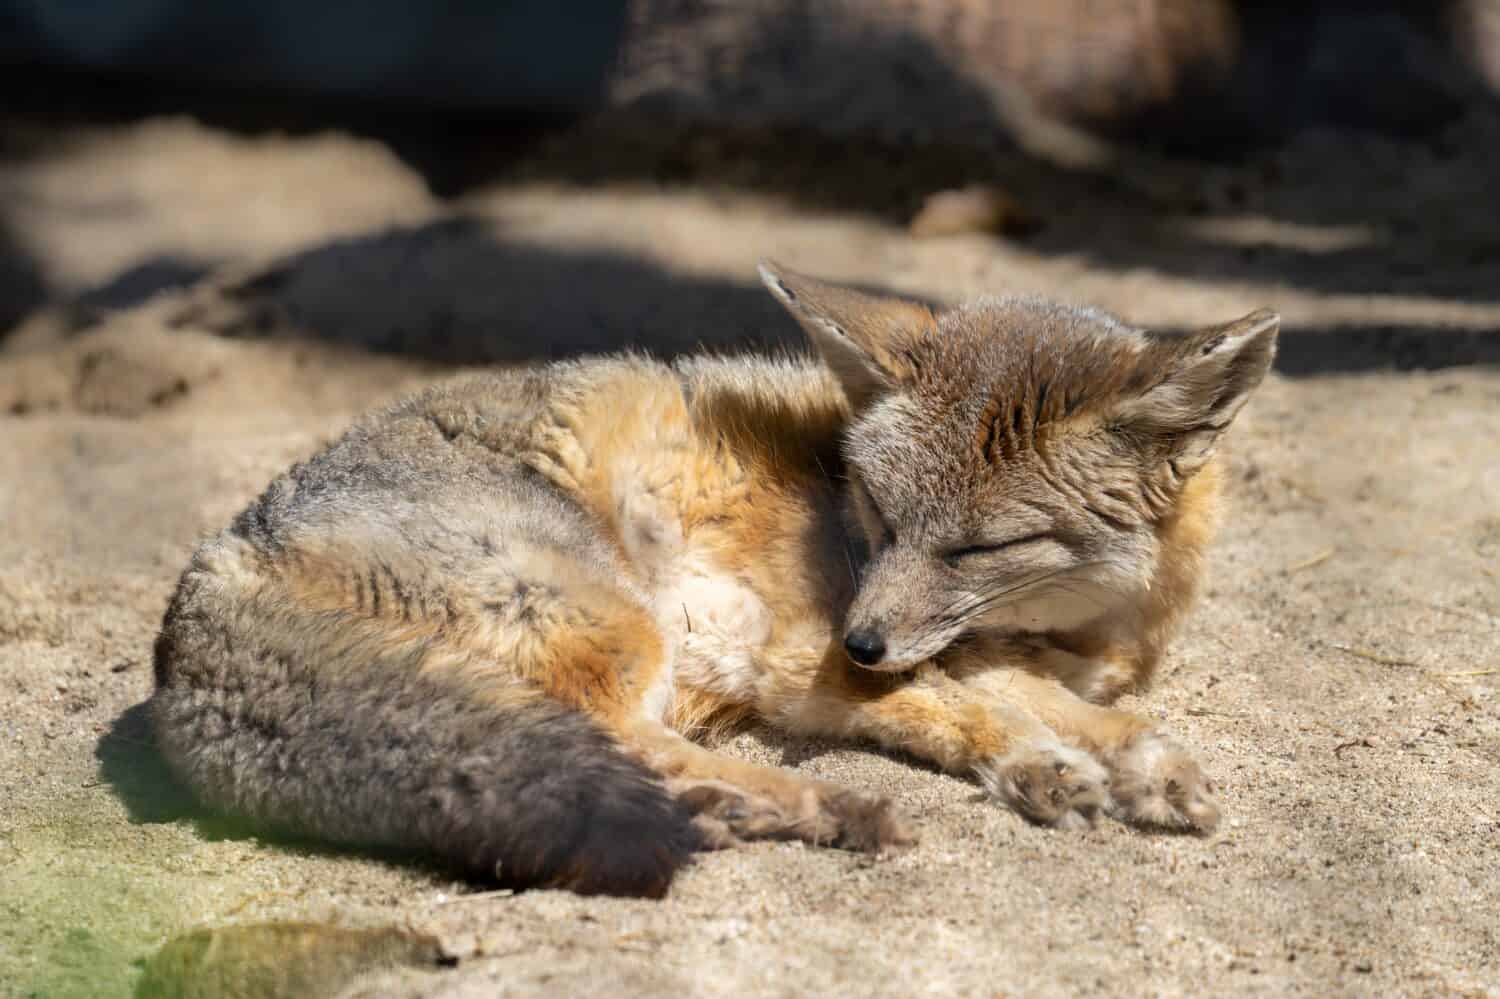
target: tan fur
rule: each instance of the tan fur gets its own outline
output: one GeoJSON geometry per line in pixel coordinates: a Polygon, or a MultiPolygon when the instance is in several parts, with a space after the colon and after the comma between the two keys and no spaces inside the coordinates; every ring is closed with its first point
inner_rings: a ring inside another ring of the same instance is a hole
{"type": "Polygon", "coordinates": [[[1195,595],[1207,548],[1219,521],[1223,473],[1221,458],[1214,458],[1185,483],[1174,507],[1155,530],[1160,550],[1150,587],[1140,593],[1132,615],[1139,623],[1128,630],[1103,625],[1048,636],[1053,646],[1038,659],[1040,668],[1057,677],[1071,689],[1091,701],[1109,703],[1124,693],[1146,689],[1160,660],[1195,595]]]}
{"type": "MultiPolygon", "coordinates": [[[[1218,819],[1211,784],[1186,752],[1144,719],[1102,705],[1147,683],[1192,599],[1214,525],[1222,478],[1214,445],[1270,363],[1276,320],[1264,313],[1187,338],[1156,338],[1097,313],[1027,300],[986,301],[937,315],[922,305],[868,296],[767,267],[765,282],[806,328],[827,366],[798,359],[691,360],[672,366],[624,356],[451,383],[366,423],[290,485],[275,487],[249,522],[205,550],[191,571],[212,579],[213,606],[195,619],[230,614],[275,656],[323,671],[394,662],[497,708],[539,695],[588,715],[694,810],[706,845],[787,836],[869,850],[911,841],[911,832],[882,799],[718,755],[694,743],[751,718],[791,731],[875,742],[979,779],[996,797],[1037,821],[1074,826],[1106,811],[1143,824],[1209,830],[1218,819]],[[376,464],[406,492],[374,493],[345,507],[295,506],[300,482],[319,482],[321,461],[332,464],[333,496],[376,464]]],[[[585,879],[586,859],[573,857],[562,877],[585,879]]],[[[162,665],[165,685],[187,665],[162,665]]]]}

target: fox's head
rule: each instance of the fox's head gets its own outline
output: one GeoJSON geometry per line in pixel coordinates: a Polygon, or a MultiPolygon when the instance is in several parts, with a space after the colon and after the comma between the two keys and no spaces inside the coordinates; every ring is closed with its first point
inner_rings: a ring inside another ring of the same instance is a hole
{"type": "Polygon", "coordinates": [[[1100,312],[1028,298],[985,299],[937,314],[921,304],[872,296],[811,280],[768,263],[760,271],[767,286],[801,323],[846,392],[854,413],[844,444],[852,513],[868,541],[870,556],[845,623],[845,647],[856,664],[883,672],[909,669],[965,635],[1070,631],[1123,609],[1149,585],[1157,564],[1159,529],[1174,516],[1185,485],[1212,457],[1218,440],[1266,373],[1274,355],[1279,318],[1266,310],[1192,335],[1159,335],[1134,329],[1100,312]]]}

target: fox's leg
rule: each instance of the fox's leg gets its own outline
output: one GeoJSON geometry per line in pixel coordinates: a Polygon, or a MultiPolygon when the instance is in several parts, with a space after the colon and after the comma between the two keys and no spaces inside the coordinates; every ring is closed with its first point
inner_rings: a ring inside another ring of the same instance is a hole
{"type": "Polygon", "coordinates": [[[911,831],[886,798],[804,777],[782,768],[757,765],[716,754],[653,721],[636,721],[616,728],[623,745],[666,779],[670,790],[700,813],[700,825],[710,843],[727,847],[742,839],[791,839],[855,850],[875,851],[916,841],[911,831]]]}
{"type": "MultiPolygon", "coordinates": [[[[666,780],[669,790],[700,813],[699,827],[709,845],[729,846],[739,839],[794,839],[855,850],[875,850],[912,841],[906,827],[887,799],[809,779],[782,768],[761,766],[728,758],[693,743],[656,720],[662,710],[655,692],[671,686],[671,654],[653,617],[636,598],[616,586],[569,579],[565,599],[536,595],[546,588],[535,582],[528,588],[525,624],[506,633],[504,649],[487,650],[555,699],[592,717],[614,736],[624,749],[666,780]]],[[[556,564],[545,578],[556,591],[562,591],[560,568],[556,564]]],[[[475,628],[470,635],[490,637],[495,632],[475,628]]]]}
{"type": "Polygon", "coordinates": [[[964,686],[931,663],[903,675],[869,673],[846,663],[840,650],[829,654],[810,681],[767,693],[759,710],[771,722],[794,731],[872,741],[890,749],[908,752],[961,776],[977,777],[997,798],[1035,822],[1066,826],[1087,825],[1110,804],[1108,772],[1088,753],[1065,743],[1044,722],[1015,704],[964,686]]]}
{"type": "Polygon", "coordinates": [[[762,708],[768,716],[793,729],[872,740],[888,748],[911,752],[954,773],[975,776],[999,799],[1034,821],[1065,826],[1086,825],[1101,811],[1119,809],[1123,818],[1148,824],[1209,829],[1218,819],[1209,784],[1188,757],[1152,730],[1149,722],[1127,713],[1086,703],[1056,683],[1016,670],[992,669],[957,678],[931,663],[902,676],[864,673],[830,655],[806,690],[781,692],[762,708]],[[1112,790],[1124,798],[1117,806],[1112,790]]]}
{"type": "Polygon", "coordinates": [[[1149,720],[1125,711],[1090,703],[1050,676],[1038,675],[1024,670],[990,668],[963,675],[960,683],[980,696],[1017,706],[1040,720],[1066,742],[1089,753],[1105,765],[1110,775],[1115,814],[1131,823],[1208,832],[1217,825],[1219,814],[1213,782],[1201,769],[1188,751],[1149,720]]]}
{"type": "Polygon", "coordinates": [[[669,791],[700,812],[699,826],[709,845],[730,846],[737,839],[794,839],[857,850],[874,850],[912,840],[887,799],[806,778],[787,770],[730,759],[692,743],[657,720],[661,713],[660,691],[672,689],[670,651],[652,615],[634,594],[594,576],[592,567],[554,552],[528,560],[524,580],[493,584],[472,574],[464,580],[466,600],[450,593],[448,603],[461,613],[477,604],[476,617],[499,618],[498,624],[465,616],[448,624],[444,643],[465,643],[448,661],[438,659],[428,668],[451,672],[482,688],[492,662],[532,683],[549,697],[590,717],[614,737],[623,749],[665,779],[669,791]]]}

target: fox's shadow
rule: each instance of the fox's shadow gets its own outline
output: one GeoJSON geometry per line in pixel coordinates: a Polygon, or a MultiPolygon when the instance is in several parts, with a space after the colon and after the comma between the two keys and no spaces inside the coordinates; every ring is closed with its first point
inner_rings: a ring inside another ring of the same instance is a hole
{"type": "Polygon", "coordinates": [[[209,814],[173,776],[155,744],[150,711],[150,703],[147,699],[120,713],[96,744],[95,753],[102,778],[125,807],[133,824],[151,824],[206,820],[209,814]]]}

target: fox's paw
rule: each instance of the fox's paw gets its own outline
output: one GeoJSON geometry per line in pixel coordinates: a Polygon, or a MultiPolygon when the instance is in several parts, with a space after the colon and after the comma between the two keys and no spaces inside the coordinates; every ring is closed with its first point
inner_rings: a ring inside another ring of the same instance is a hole
{"type": "Polygon", "coordinates": [[[990,794],[1033,822],[1065,828],[1090,827],[1111,804],[1109,773],[1101,764],[1084,751],[1053,741],[1025,743],[1011,752],[977,767],[976,774],[990,794]]]}
{"type": "Polygon", "coordinates": [[[693,823],[699,834],[701,848],[712,850],[733,848],[748,840],[786,838],[787,820],[783,810],[773,801],[719,781],[704,780],[668,785],[675,796],[696,813],[693,823]]]}
{"type": "Polygon", "coordinates": [[[1164,734],[1149,731],[1138,734],[1110,758],[1117,816],[1135,824],[1202,833],[1212,832],[1219,820],[1219,808],[1214,796],[1215,786],[1186,750],[1164,734]]]}
{"type": "Polygon", "coordinates": [[[815,791],[817,816],[814,823],[823,833],[810,840],[820,845],[830,845],[843,849],[872,853],[878,853],[915,844],[918,839],[909,821],[899,812],[888,798],[843,788],[820,787],[815,791]]]}
{"type": "Polygon", "coordinates": [[[674,795],[697,813],[694,822],[704,849],[730,848],[749,840],[796,839],[819,845],[865,852],[880,852],[916,843],[916,834],[888,799],[832,785],[813,784],[795,788],[775,799],[720,781],[705,780],[673,784],[674,795]]]}

